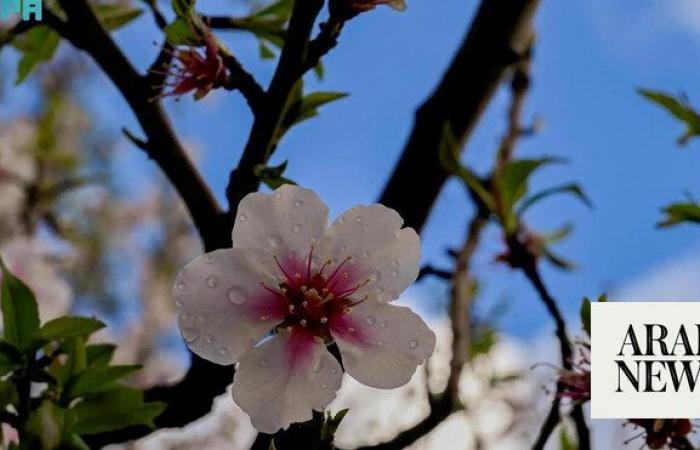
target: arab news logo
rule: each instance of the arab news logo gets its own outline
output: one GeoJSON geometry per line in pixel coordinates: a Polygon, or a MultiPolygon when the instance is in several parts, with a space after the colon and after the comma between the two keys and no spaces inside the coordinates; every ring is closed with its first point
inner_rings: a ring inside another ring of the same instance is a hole
{"type": "Polygon", "coordinates": [[[8,20],[12,15],[21,14],[21,20],[26,21],[33,19],[36,21],[42,20],[42,0],[0,0],[0,20],[8,20]]]}

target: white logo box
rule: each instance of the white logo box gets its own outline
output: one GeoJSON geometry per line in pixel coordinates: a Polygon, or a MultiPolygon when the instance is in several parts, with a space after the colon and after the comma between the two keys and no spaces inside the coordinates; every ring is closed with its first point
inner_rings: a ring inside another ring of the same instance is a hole
{"type": "Polygon", "coordinates": [[[591,376],[591,417],[595,419],[612,418],[700,418],[700,302],[606,302],[591,304],[591,376]],[[631,324],[639,348],[635,348],[629,328],[631,324]],[[649,333],[653,339],[651,343],[652,355],[647,355],[649,333]],[[667,352],[676,355],[663,355],[661,342],[665,343],[667,352]],[[699,381],[692,390],[689,380],[695,380],[699,381]],[[668,335],[660,340],[664,326],[668,335]],[[628,367],[632,377],[625,373],[623,367],[628,367]],[[639,383],[637,392],[634,380],[639,383]],[[624,356],[618,356],[622,350],[624,356]],[[637,351],[644,354],[635,355],[637,351]]]}

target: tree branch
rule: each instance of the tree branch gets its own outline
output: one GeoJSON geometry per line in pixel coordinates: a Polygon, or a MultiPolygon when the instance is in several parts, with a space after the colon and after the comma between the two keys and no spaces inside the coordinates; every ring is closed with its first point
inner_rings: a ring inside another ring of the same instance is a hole
{"type": "Polygon", "coordinates": [[[69,20],[65,23],[54,16],[49,16],[47,23],[54,28],[76,47],[88,53],[109,77],[123,95],[136,116],[147,138],[147,153],[160,167],[181,196],[207,249],[211,250],[225,246],[230,239],[222,230],[220,217],[222,213],[213,195],[203,179],[187,155],[186,151],[176,136],[168,119],[159,102],[150,100],[152,96],[151,87],[145,79],[134,68],[103,27],[86,0],[59,0],[69,20]]]}
{"type": "Polygon", "coordinates": [[[497,88],[526,46],[529,37],[532,17],[540,0],[514,0],[507,2],[499,0],[483,0],[475,18],[459,50],[437,88],[424,104],[417,110],[414,126],[399,162],[384,190],[379,202],[398,211],[408,226],[421,231],[434,202],[449,174],[441,165],[437,151],[445,125],[449,124],[462,148],[466,143],[486,106],[497,88]]]}
{"type": "Polygon", "coordinates": [[[229,220],[232,224],[239,202],[245,195],[258,189],[260,182],[254,171],[255,167],[266,162],[272,152],[277,133],[285,111],[288,98],[294,86],[304,74],[310,36],[315,22],[324,4],[323,0],[295,1],[288,29],[288,33],[278,65],[264,99],[262,106],[256,111],[254,123],[238,167],[231,172],[229,184],[226,191],[230,209],[229,220]]]}

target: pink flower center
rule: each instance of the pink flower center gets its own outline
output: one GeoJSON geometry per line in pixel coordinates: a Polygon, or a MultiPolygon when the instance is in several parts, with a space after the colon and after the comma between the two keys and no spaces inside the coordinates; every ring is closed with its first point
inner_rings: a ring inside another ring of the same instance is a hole
{"type": "Polygon", "coordinates": [[[332,325],[342,318],[344,314],[350,313],[351,309],[365,300],[366,296],[361,298],[353,298],[354,294],[368,283],[369,279],[358,283],[352,270],[348,267],[351,257],[346,258],[333,268],[331,261],[327,261],[317,268],[313,268],[313,247],[311,247],[305,264],[297,261],[283,264],[275,257],[277,265],[283,275],[283,280],[276,289],[263,285],[265,289],[279,298],[286,307],[286,313],[280,327],[303,329],[315,336],[327,342],[331,340],[330,329],[332,325]],[[293,266],[296,270],[290,270],[293,266]]]}

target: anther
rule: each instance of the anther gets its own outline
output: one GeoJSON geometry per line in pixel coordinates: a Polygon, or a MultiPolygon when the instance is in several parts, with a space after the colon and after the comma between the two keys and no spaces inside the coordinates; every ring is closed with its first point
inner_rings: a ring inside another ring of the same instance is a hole
{"type": "Polygon", "coordinates": [[[304,327],[306,327],[308,325],[308,321],[306,319],[302,319],[300,322],[300,324],[304,327]]]}
{"type": "Polygon", "coordinates": [[[293,305],[289,305],[289,312],[292,313],[295,311],[295,306],[293,305]]]}
{"type": "Polygon", "coordinates": [[[302,302],[302,306],[305,307],[309,306],[308,305],[308,300],[307,302],[306,300],[302,302]]]}
{"type": "Polygon", "coordinates": [[[306,292],[308,288],[306,285],[302,285],[300,289],[301,291],[302,292],[306,292]]]}
{"type": "Polygon", "coordinates": [[[326,317],[321,317],[320,320],[321,323],[325,323],[324,324],[328,322],[328,318],[326,317]]]}

